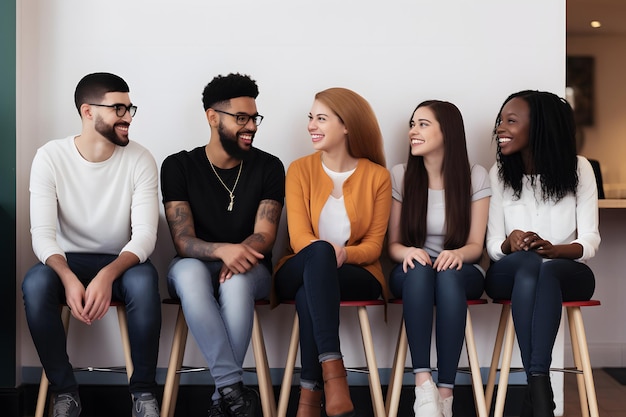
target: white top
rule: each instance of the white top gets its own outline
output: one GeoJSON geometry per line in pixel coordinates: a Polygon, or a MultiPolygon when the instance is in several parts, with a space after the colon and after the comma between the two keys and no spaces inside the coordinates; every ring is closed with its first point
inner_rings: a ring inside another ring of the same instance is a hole
{"type": "MultiPolygon", "coordinates": [[[[428,189],[428,204],[426,222],[427,233],[423,249],[432,257],[437,257],[444,248],[444,243],[446,230],[445,219],[445,195],[444,190],[438,190],[428,189]]],[[[471,202],[475,201],[491,196],[491,190],[487,170],[478,164],[471,167],[471,175],[472,193],[471,202]]],[[[403,199],[404,185],[403,181],[406,168],[406,164],[398,164],[392,168],[391,174],[392,180],[392,196],[396,200],[402,203],[403,199]]]]}
{"type": "Polygon", "coordinates": [[[531,185],[531,176],[524,176],[522,192],[519,199],[514,199],[511,187],[506,189],[499,179],[497,163],[489,170],[493,193],[490,204],[487,238],[487,249],[491,258],[497,261],[505,256],[501,249],[501,245],[509,234],[516,229],[535,232],[543,239],[550,241],[553,245],[579,243],[583,248],[583,254],[579,261],[586,261],[595,255],[599,245],[597,187],[592,166],[584,157],[578,156],[577,170],[579,182],[576,195],[569,194],[557,203],[552,201],[544,202],[541,197],[541,187],[539,178],[535,178],[535,189],[531,185]]]}
{"type": "MultiPolygon", "coordinates": [[[[327,201],[321,210],[319,222],[319,229],[320,239],[344,247],[349,239],[351,231],[350,221],[345,206],[343,195],[337,198],[330,195],[327,201]]],[[[329,169],[322,163],[323,168],[326,173],[333,181],[335,189],[341,189],[345,180],[353,174],[355,170],[343,172],[336,172],[329,169]]]]}
{"type": "Polygon", "coordinates": [[[94,163],[86,161],[80,154],[74,143],[74,135],[63,139],[50,141],[38,150],[32,163],[30,182],[30,208],[32,245],[36,256],[43,264],[51,255],[58,254],[64,257],[66,252],[118,254],[124,251],[133,253],[144,263],[155,248],[159,212],[157,188],[158,178],[155,160],[147,149],[132,141],[125,147],[117,146],[112,156],[106,161],[94,163]]]}

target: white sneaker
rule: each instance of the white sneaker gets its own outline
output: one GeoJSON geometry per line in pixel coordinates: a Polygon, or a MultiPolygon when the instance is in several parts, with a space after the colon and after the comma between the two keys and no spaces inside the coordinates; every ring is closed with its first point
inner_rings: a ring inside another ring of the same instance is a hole
{"type": "Polygon", "coordinates": [[[443,417],[452,417],[453,415],[452,409],[453,401],[453,397],[451,396],[441,400],[442,407],[443,417]]]}
{"type": "Polygon", "coordinates": [[[414,407],[415,417],[443,417],[442,404],[437,387],[432,380],[428,380],[421,385],[415,387],[415,395],[416,397],[414,407]]]}

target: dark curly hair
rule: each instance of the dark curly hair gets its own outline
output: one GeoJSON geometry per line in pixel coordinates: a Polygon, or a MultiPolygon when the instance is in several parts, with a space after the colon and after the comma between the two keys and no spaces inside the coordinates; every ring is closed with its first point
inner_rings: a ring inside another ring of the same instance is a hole
{"type": "Polygon", "coordinates": [[[553,93],[533,90],[525,90],[510,95],[505,101],[499,111],[493,131],[494,138],[497,142],[497,129],[501,121],[501,112],[506,103],[515,98],[519,98],[527,102],[529,107],[529,141],[528,145],[531,157],[532,172],[525,172],[525,166],[520,152],[510,155],[502,155],[499,145],[497,152],[499,178],[503,181],[504,185],[513,189],[515,198],[520,198],[524,174],[531,174],[531,184],[534,188],[537,179],[541,186],[543,200],[557,202],[570,193],[575,194],[578,184],[576,138],[576,128],[573,111],[568,102],[553,93]]]}
{"type": "Polygon", "coordinates": [[[216,104],[225,102],[233,98],[242,97],[247,97],[256,98],[259,93],[258,87],[255,81],[251,79],[248,75],[244,75],[237,73],[231,73],[226,76],[219,75],[214,78],[204,87],[202,99],[205,111],[209,108],[214,107],[216,104]]]}

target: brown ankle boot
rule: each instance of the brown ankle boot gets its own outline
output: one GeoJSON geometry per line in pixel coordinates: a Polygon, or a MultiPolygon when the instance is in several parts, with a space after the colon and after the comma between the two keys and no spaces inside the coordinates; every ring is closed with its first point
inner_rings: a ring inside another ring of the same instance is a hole
{"type": "Polygon", "coordinates": [[[334,359],[322,362],[322,367],[324,383],[325,407],[326,413],[328,417],[355,417],[354,407],[350,397],[349,388],[347,382],[347,374],[342,359],[334,359]]]}
{"type": "Polygon", "coordinates": [[[321,417],[321,403],[322,391],[320,390],[316,391],[303,388],[301,388],[299,402],[296,417],[321,417]]]}

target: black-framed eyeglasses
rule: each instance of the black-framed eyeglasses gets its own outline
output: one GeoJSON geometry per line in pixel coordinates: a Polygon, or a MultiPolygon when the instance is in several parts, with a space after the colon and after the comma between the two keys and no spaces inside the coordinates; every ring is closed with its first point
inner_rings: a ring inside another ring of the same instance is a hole
{"type": "Polygon", "coordinates": [[[103,104],[87,103],[90,105],[102,107],[114,108],[118,117],[122,117],[127,113],[125,112],[129,112],[131,117],[135,116],[137,110],[137,106],[133,105],[127,106],[124,104],[119,103],[117,104],[107,105],[103,104]]]}
{"type": "Polygon", "coordinates": [[[235,114],[220,110],[214,109],[214,111],[228,115],[234,117],[238,125],[246,125],[251,118],[256,126],[259,126],[264,118],[265,117],[259,114],[251,115],[244,113],[237,113],[235,114]]]}

